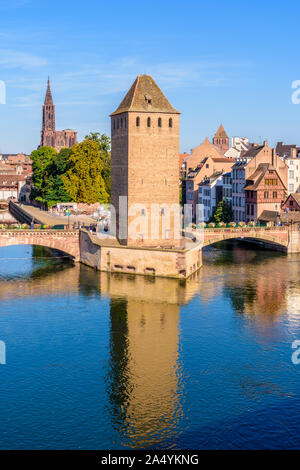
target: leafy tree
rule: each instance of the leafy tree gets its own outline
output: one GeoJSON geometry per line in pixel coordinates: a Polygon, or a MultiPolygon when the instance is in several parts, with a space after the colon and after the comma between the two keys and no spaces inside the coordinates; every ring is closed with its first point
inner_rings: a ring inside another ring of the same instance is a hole
{"type": "Polygon", "coordinates": [[[56,150],[51,147],[40,147],[39,149],[35,150],[31,153],[32,165],[33,176],[32,177],[33,188],[31,192],[30,198],[38,201],[44,203],[46,202],[46,196],[49,186],[51,179],[52,166],[57,154],[56,150]]]}
{"type": "Polygon", "coordinates": [[[210,222],[214,222],[218,223],[223,222],[228,223],[232,221],[233,215],[232,209],[230,203],[227,202],[225,198],[223,198],[218,204],[213,215],[212,216],[210,220],[210,222]]]}
{"type": "Polygon", "coordinates": [[[64,185],[64,189],[72,200],[77,202],[90,203],[100,202],[105,203],[109,201],[109,197],[102,174],[104,165],[98,141],[88,138],[82,142],[74,145],[67,164],[67,171],[61,177],[64,185]]]}
{"type": "Polygon", "coordinates": [[[105,185],[106,191],[108,194],[110,200],[111,188],[111,162],[110,143],[111,145],[110,138],[105,134],[100,134],[99,132],[95,132],[87,135],[85,137],[86,140],[90,140],[98,143],[100,151],[101,158],[103,165],[102,171],[102,175],[105,185]]]}

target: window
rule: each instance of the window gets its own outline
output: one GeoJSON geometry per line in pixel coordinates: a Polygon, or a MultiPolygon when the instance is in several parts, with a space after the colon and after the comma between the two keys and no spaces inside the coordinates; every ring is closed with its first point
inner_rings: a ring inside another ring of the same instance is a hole
{"type": "Polygon", "coordinates": [[[264,194],[264,198],[267,199],[268,199],[269,195],[268,191],[265,191],[264,194]]]}
{"type": "Polygon", "coordinates": [[[136,127],[139,127],[140,125],[140,117],[137,117],[136,120],[136,127]]]}
{"type": "Polygon", "coordinates": [[[158,121],[158,127],[162,127],[162,120],[159,116],[158,121]]]}
{"type": "Polygon", "coordinates": [[[147,119],[147,127],[151,127],[151,119],[149,116],[147,119]]]}
{"type": "Polygon", "coordinates": [[[169,118],[169,128],[172,128],[173,125],[172,118],[169,118]]]}
{"type": "Polygon", "coordinates": [[[264,185],[276,185],[278,184],[278,180],[273,178],[268,178],[270,179],[265,179],[264,183],[266,184],[264,185]]]}
{"type": "Polygon", "coordinates": [[[273,193],[273,199],[277,199],[277,193],[275,190],[273,193]]]}
{"type": "Polygon", "coordinates": [[[145,209],[141,209],[141,215],[144,216],[145,214],[145,209]]]}

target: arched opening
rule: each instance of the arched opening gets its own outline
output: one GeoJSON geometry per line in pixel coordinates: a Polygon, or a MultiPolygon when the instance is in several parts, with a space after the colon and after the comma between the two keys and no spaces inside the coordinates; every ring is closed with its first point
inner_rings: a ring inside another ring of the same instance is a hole
{"type": "Polygon", "coordinates": [[[37,277],[42,277],[55,272],[74,266],[74,256],[55,248],[38,245],[24,244],[18,245],[10,245],[0,247],[0,280],[23,279],[21,278],[33,279],[37,277]]]}
{"type": "Polygon", "coordinates": [[[151,126],[151,119],[149,116],[147,119],[147,127],[150,128],[151,126]]]}
{"type": "Polygon", "coordinates": [[[140,117],[138,117],[140,116],[136,117],[136,127],[140,127],[140,117]]]}
{"type": "Polygon", "coordinates": [[[172,118],[169,118],[169,128],[172,128],[173,127],[173,123],[172,118]]]}

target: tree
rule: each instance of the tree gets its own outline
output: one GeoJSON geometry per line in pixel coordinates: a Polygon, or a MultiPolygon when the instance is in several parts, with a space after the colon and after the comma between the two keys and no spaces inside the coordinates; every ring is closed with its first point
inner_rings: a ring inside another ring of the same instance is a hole
{"type": "Polygon", "coordinates": [[[90,140],[98,143],[100,151],[101,158],[103,165],[102,173],[102,177],[104,181],[106,190],[109,196],[110,201],[111,187],[111,167],[110,138],[105,134],[100,134],[99,132],[95,132],[87,135],[85,137],[86,140],[90,140]]]}
{"type": "Polygon", "coordinates": [[[67,171],[61,176],[65,190],[69,196],[73,201],[87,203],[94,203],[96,202],[105,203],[109,201],[109,196],[107,192],[105,183],[102,174],[104,165],[98,141],[88,138],[82,142],[74,145],[67,164],[67,171]]]}
{"type": "Polygon", "coordinates": [[[223,198],[218,204],[215,211],[212,216],[210,220],[212,222],[214,222],[218,223],[223,222],[228,223],[232,221],[233,216],[232,209],[230,203],[227,202],[225,198],[223,198]]]}
{"type": "Polygon", "coordinates": [[[56,150],[51,147],[41,147],[38,149],[33,151],[30,157],[32,161],[32,168],[33,174],[32,178],[33,188],[31,192],[30,198],[36,200],[45,204],[47,200],[46,195],[49,189],[52,184],[51,178],[52,166],[57,154],[56,150]]]}

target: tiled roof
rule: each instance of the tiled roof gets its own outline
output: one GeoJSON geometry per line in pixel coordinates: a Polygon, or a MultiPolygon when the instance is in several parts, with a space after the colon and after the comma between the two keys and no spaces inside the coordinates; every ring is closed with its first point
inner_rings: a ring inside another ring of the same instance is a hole
{"type": "Polygon", "coordinates": [[[131,87],[118,107],[111,115],[111,116],[126,112],[155,112],[176,114],[180,114],[169,102],[151,76],[147,75],[138,75],[138,76],[131,87]]]}
{"type": "Polygon", "coordinates": [[[215,137],[222,138],[228,138],[228,136],[225,130],[224,129],[223,125],[221,124],[218,129],[216,133],[215,132],[215,137]]]}
{"type": "Polygon", "coordinates": [[[258,220],[265,222],[276,222],[276,219],[278,215],[279,214],[275,211],[264,210],[260,216],[259,216],[258,220]]]}
{"type": "Polygon", "coordinates": [[[243,154],[243,158],[253,158],[263,149],[264,145],[258,146],[254,145],[247,151],[243,154]]]}
{"type": "Polygon", "coordinates": [[[292,193],[288,196],[291,197],[289,196],[293,197],[293,198],[297,203],[298,204],[300,205],[300,193],[292,193]]]}

